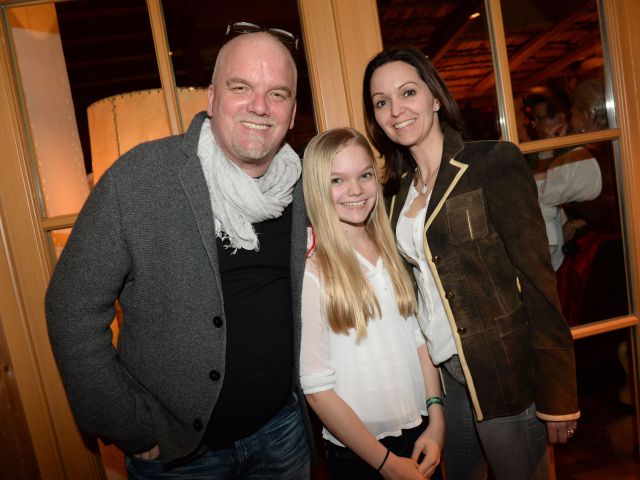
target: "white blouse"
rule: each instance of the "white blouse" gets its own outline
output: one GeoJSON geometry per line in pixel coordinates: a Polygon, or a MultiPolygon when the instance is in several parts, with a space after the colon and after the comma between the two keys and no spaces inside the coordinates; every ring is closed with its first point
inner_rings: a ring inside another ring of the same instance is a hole
{"type": "Polygon", "coordinates": [[[457,353],[451,328],[446,314],[443,302],[426,258],[423,245],[423,233],[427,208],[430,198],[429,194],[425,207],[419,211],[415,218],[405,216],[406,212],[418,194],[417,190],[412,186],[409,191],[406,201],[400,214],[396,229],[398,249],[412,266],[418,289],[418,322],[427,340],[428,349],[433,362],[439,364],[447,360],[457,353]]]}
{"type": "MultiPolygon", "coordinates": [[[[328,325],[324,303],[324,290],[317,276],[310,271],[308,259],[303,283],[302,300],[302,331],[300,369],[301,373],[300,381],[305,395],[333,389],[355,412],[369,431],[378,439],[390,436],[400,436],[402,429],[413,428],[421,423],[421,414],[426,416],[424,380],[416,348],[426,343],[414,316],[405,318],[399,313],[392,284],[389,274],[380,258],[375,266],[356,252],[361,265],[377,297],[381,310],[381,317],[369,320],[365,337],[357,345],[355,330],[351,328],[347,334],[336,334],[328,325]]],[[[324,427],[322,436],[338,446],[345,446],[324,427]]]]}

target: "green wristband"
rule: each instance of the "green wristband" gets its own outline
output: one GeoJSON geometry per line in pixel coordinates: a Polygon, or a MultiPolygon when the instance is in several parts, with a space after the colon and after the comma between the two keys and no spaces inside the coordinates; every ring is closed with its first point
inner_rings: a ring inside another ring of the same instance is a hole
{"type": "Polygon", "coordinates": [[[435,405],[440,405],[444,407],[442,398],[438,396],[432,396],[434,397],[429,397],[426,401],[426,408],[428,412],[430,406],[435,405]]]}

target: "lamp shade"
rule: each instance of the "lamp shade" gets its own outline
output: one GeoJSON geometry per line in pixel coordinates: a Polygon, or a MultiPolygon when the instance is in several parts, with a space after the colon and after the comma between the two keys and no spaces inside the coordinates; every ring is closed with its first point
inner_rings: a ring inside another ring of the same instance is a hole
{"type": "MultiPolygon", "coordinates": [[[[90,105],[87,109],[89,128],[94,184],[118,157],[140,143],[171,135],[168,116],[165,105],[165,98],[161,89],[151,89],[116,95],[102,99],[90,105]]],[[[188,123],[195,114],[207,107],[207,88],[177,88],[178,98],[184,124],[188,123]]]]}

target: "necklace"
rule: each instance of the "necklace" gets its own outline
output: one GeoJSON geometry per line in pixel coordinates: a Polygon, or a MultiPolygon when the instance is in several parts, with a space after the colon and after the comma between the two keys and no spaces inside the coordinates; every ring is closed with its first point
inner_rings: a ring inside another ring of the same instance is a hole
{"type": "Polygon", "coordinates": [[[427,193],[432,180],[434,179],[439,170],[439,166],[430,174],[426,182],[422,179],[421,171],[419,166],[417,166],[415,170],[422,185],[418,190],[421,195],[425,195],[427,193]]]}

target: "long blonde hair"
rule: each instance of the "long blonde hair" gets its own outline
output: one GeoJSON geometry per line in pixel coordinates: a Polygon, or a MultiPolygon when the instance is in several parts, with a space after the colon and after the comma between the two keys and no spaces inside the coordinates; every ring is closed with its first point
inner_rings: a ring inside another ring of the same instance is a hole
{"type": "MultiPolygon", "coordinates": [[[[334,206],[330,182],[332,161],[339,152],[348,145],[360,146],[367,152],[375,171],[376,181],[379,180],[372,150],[365,137],[356,130],[349,128],[337,128],[325,132],[313,138],[305,150],[303,165],[303,188],[307,211],[316,235],[314,257],[326,294],[326,314],[329,326],[334,332],[347,334],[349,329],[355,328],[357,342],[366,336],[366,329],[369,319],[381,314],[377,298],[361,267],[352,247],[344,233],[334,206]]],[[[413,288],[396,248],[395,241],[384,206],[380,187],[378,187],[377,201],[365,224],[365,231],[377,249],[390,275],[399,311],[406,318],[417,311],[413,288]]]]}

